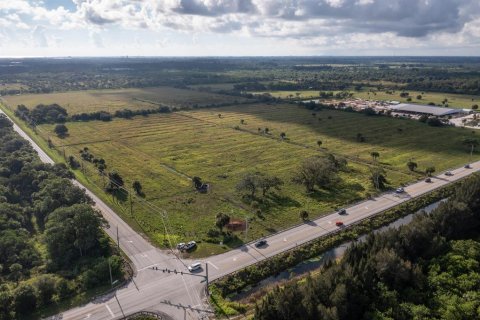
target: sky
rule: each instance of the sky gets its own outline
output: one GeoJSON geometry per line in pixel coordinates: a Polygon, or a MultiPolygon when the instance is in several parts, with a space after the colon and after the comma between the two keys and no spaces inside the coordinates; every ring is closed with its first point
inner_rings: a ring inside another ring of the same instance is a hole
{"type": "Polygon", "coordinates": [[[480,56],[480,0],[0,0],[0,57],[59,56],[303,56],[348,56],[352,55],[417,56],[425,55],[448,56],[480,56]]]}

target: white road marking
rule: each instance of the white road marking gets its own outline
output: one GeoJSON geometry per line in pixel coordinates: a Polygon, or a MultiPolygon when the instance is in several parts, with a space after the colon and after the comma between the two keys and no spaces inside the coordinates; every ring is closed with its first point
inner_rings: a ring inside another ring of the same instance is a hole
{"type": "Polygon", "coordinates": [[[219,270],[219,269],[216,265],[209,261],[206,262],[208,263],[212,266],[217,270],[219,270]]]}
{"type": "Polygon", "coordinates": [[[235,257],[234,256],[233,261],[236,261],[238,259],[235,257]]]}
{"type": "Polygon", "coordinates": [[[141,254],[141,256],[145,258],[149,256],[146,254],[141,254]]]}
{"type": "Polygon", "coordinates": [[[106,303],[105,306],[109,312],[112,318],[114,318],[114,314],[110,308],[106,303]]]}
{"type": "Polygon", "coordinates": [[[286,242],[287,240],[287,238],[283,238],[283,241],[286,242]]]}
{"type": "Polygon", "coordinates": [[[129,240],[126,242],[133,243],[133,241],[129,240]]]}
{"type": "Polygon", "coordinates": [[[368,209],[368,206],[365,206],[365,209],[368,209]]]}
{"type": "Polygon", "coordinates": [[[330,221],[328,221],[328,224],[332,224],[332,222],[330,221]]]}
{"type": "Polygon", "coordinates": [[[92,316],[91,315],[89,312],[84,319],[88,319],[92,316]]]}

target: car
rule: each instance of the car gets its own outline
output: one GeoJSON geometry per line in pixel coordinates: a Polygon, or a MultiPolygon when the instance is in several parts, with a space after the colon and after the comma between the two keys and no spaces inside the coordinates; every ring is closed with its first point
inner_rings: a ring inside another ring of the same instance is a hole
{"type": "Polygon", "coordinates": [[[346,209],[342,208],[343,209],[339,209],[338,212],[339,215],[346,215],[347,213],[346,209]]]}
{"type": "Polygon", "coordinates": [[[444,173],[446,174],[444,175],[449,176],[453,176],[453,173],[449,171],[448,171],[444,173]]]}
{"type": "Polygon", "coordinates": [[[178,243],[177,246],[178,251],[179,250],[183,250],[185,248],[186,244],[184,243],[178,243]]]}
{"type": "Polygon", "coordinates": [[[397,188],[395,192],[398,193],[404,193],[405,192],[403,187],[398,187],[400,188],[397,188]]]}
{"type": "Polygon", "coordinates": [[[267,244],[267,240],[263,239],[255,243],[255,247],[259,248],[265,246],[267,244]]]}
{"type": "Polygon", "coordinates": [[[189,242],[184,246],[184,250],[189,250],[195,247],[196,247],[196,243],[195,241],[191,241],[189,242]]]}
{"type": "Polygon", "coordinates": [[[427,178],[426,177],[425,182],[429,183],[432,182],[431,178],[427,178]]]}
{"type": "Polygon", "coordinates": [[[188,270],[191,272],[196,271],[194,270],[198,270],[202,268],[202,266],[200,262],[196,262],[188,266],[188,270]]]}
{"type": "Polygon", "coordinates": [[[336,226],[340,227],[344,225],[345,224],[341,221],[336,221],[335,225],[336,223],[336,226]]]}
{"type": "Polygon", "coordinates": [[[468,164],[467,163],[464,167],[464,168],[469,169],[472,167],[468,164]]]}

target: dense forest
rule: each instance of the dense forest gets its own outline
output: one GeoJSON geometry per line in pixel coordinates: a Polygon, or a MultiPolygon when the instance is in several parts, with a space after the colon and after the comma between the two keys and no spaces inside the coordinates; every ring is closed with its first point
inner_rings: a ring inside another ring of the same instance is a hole
{"type": "Polygon", "coordinates": [[[412,90],[451,93],[480,94],[480,59],[473,57],[277,57],[236,58],[136,58],[120,57],[115,58],[15,59],[0,59],[0,95],[8,95],[26,93],[44,93],[73,90],[104,89],[135,87],[170,86],[184,88],[193,85],[205,86],[229,82],[234,85],[234,89],[221,91],[226,94],[237,94],[244,88],[254,88],[258,90],[300,90],[304,89],[325,90],[359,90],[363,88],[374,88],[378,90],[412,90]]]}
{"type": "Polygon", "coordinates": [[[35,311],[103,284],[110,284],[109,263],[116,279],[122,278],[122,260],[112,247],[102,227],[106,226],[106,222],[98,211],[92,208],[92,201],[82,190],[71,183],[72,173],[62,164],[51,165],[42,163],[29,143],[13,131],[12,123],[0,113],[0,319],[18,319],[35,311]]]}
{"type": "Polygon", "coordinates": [[[340,262],[328,265],[317,276],[308,276],[304,282],[296,282],[274,289],[256,306],[255,319],[456,319],[480,319],[480,176],[476,175],[465,181],[448,201],[442,204],[430,214],[417,215],[411,223],[398,229],[391,229],[385,232],[369,235],[366,241],[354,244],[347,252],[340,262]]]}

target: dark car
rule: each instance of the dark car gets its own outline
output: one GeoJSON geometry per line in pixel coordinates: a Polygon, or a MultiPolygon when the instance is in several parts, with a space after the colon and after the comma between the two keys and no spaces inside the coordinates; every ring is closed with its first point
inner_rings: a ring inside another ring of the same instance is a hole
{"type": "Polygon", "coordinates": [[[339,209],[338,212],[339,215],[346,215],[347,213],[346,209],[342,208],[343,209],[339,209]]]}
{"type": "Polygon", "coordinates": [[[453,173],[449,171],[448,171],[444,173],[446,174],[444,175],[449,176],[453,176],[453,173]]]}
{"type": "Polygon", "coordinates": [[[267,240],[263,239],[255,243],[255,247],[259,248],[265,246],[267,244],[267,240]]]}
{"type": "Polygon", "coordinates": [[[468,164],[467,163],[464,167],[464,168],[469,169],[472,167],[468,164]]]}
{"type": "Polygon", "coordinates": [[[432,182],[431,178],[427,178],[426,177],[425,182],[429,183],[432,182]]]}

